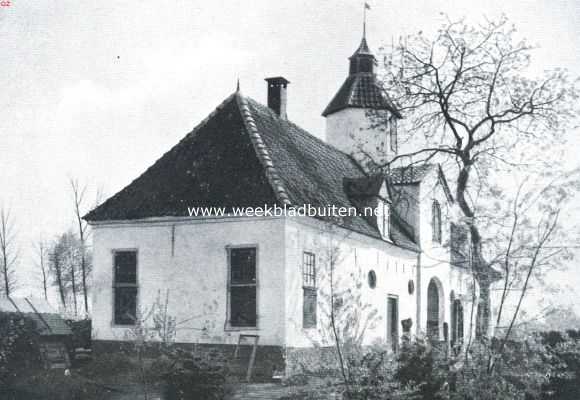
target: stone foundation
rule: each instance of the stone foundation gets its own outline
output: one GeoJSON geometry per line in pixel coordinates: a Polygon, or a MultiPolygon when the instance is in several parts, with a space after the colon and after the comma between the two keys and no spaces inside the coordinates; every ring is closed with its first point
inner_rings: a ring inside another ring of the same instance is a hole
{"type": "MultiPolygon", "coordinates": [[[[195,358],[199,358],[210,364],[227,364],[232,375],[244,378],[252,349],[251,345],[241,345],[238,359],[234,360],[236,345],[232,344],[175,343],[171,345],[193,353],[195,358]]],[[[284,350],[282,346],[270,346],[258,345],[253,371],[253,381],[270,381],[276,371],[284,373],[286,367],[285,363],[284,350]]],[[[134,343],[126,341],[114,341],[94,340],[92,344],[93,355],[97,357],[103,354],[122,353],[134,357],[136,348],[134,343]]],[[[145,357],[154,359],[162,355],[161,343],[151,342],[145,346],[145,357]]]]}
{"type": "Polygon", "coordinates": [[[286,350],[286,378],[297,374],[320,375],[330,375],[334,371],[339,370],[339,363],[336,354],[336,349],[333,347],[296,348],[295,348],[288,347],[286,350]]]}

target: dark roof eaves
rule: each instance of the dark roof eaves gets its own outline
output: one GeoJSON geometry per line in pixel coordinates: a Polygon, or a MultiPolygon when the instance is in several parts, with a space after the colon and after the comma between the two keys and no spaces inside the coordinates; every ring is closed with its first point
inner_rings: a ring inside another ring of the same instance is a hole
{"type": "MultiPolygon", "coordinates": [[[[387,243],[393,246],[397,247],[417,253],[423,252],[422,251],[419,246],[415,244],[416,247],[408,246],[402,243],[398,243],[390,237],[388,242],[380,237],[380,232],[379,234],[377,230],[377,235],[372,235],[368,232],[365,232],[361,230],[340,224],[335,224],[339,227],[350,231],[379,241],[385,243],[387,243]]],[[[328,223],[329,221],[321,217],[311,217],[313,218],[328,223]]]]}
{"type": "Polygon", "coordinates": [[[369,72],[360,72],[358,73],[349,75],[345,80],[322,113],[323,118],[347,108],[356,108],[378,110],[387,110],[400,119],[404,118],[398,110],[385,89],[382,85],[376,83],[376,74],[369,72]],[[379,106],[371,105],[364,105],[354,104],[353,100],[354,92],[353,86],[354,87],[360,77],[371,77],[375,80],[374,84],[381,93],[383,102],[383,104],[379,106]],[[339,102],[342,97],[342,93],[348,90],[348,96],[339,102]]]}

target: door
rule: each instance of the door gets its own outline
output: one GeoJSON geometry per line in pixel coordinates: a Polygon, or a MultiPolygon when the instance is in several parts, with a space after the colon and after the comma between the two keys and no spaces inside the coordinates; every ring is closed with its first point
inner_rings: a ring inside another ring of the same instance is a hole
{"type": "Polygon", "coordinates": [[[387,342],[389,346],[393,351],[397,353],[399,341],[399,332],[398,328],[399,322],[398,296],[389,295],[387,301],[387,342]]]}

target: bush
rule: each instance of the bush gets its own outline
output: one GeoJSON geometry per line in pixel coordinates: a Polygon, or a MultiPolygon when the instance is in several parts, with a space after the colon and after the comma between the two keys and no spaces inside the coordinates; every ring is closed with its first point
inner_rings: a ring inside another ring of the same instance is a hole
{"type": "Polygon", "coordinates": [[[350,354],[347,360],[347,366],[349,378],[349,384],[345,394],[346,398],[353,400],[374,400],[383,399],[387,400],[408,399],[415,399],[416,390],[413,387],[413,382],[399,382],[394,378],[395,372],[392,353],[385,348],[380,346],[374,346],[370,348],[362,349],[357,352],[350,354]]]}
{"type": "Polygon", "coordinates": [[[580,398],[580,338],[577,331],[568,331],[566,335],[556,332],[543,333],[542,338],[556,358],[552,361],[553,372],[550,376],[549,382],[544,385],[545,399],[572,400],[576,400],[580,398]]]}
{"type": "Polygon", "coordinates": [[[166,355],[168,359],[166,365],[171,367],[169,371],[164,375],[165,387],[165,395],[168,400],[223,399],[226,394],[226,383],[227,369],[225,360],[216,359],[215,355],[207,359],[194,352],[190,352],[176,349],[175,350],[167,351],[166,355]]]}
{"type": "Polygon", "coordinates": [[[0,386],[6,386],[12,381],[16,379],[20,371],[26,370],[32,365],[41,365],[37,341],[36,332],[31,321],[20,317],[15,314],[0,314],[0,386]]]}
{"type": "Polygon", "coordinates": [[[138,366],[134,359],[124,353],[105,353],[94,357],[92,361],[87,364],[82,366],[78,371],[79,374],[85,377],[113,384],[126,382],[127,377],[134,377],[138,371],[138,366]]]}
{"type": "Polygon", "coordinates": [[[446,383],[448,366],[444,360],[433,348],[426,338],[417,338],[413,341],[409,340],[404,340],[399,352],[397,368],[394,375],[394,379],[404,386],[412,386],[416,388],[417,392],[417,398],[427,400],[436,400],[445,398],[442,392],[446,383]]]}

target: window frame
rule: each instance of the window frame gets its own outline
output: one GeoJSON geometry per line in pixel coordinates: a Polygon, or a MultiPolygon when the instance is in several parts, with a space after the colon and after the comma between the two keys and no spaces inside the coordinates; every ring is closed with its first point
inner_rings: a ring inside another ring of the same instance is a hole
{"type": "Polygon", "coordinates": [[[400,305],[399,296],[395,294],[387,293],[387,303],[386,316],[387,324],[386,341],[393,353],[397,354],[399,350],[399,343],[401,339],[401,332],[399,328],[399,324],[401,323],[400,316],[400,305]],[[391,318],[389,318],[389,305],[391,304],[391,300],[393,300],[393,303],[396,307],[392,310],[391,318]],[[396,339],[394,342],[393,336],[389,335],[394,332],[396,335],[396,339]]]}
{"type": "Polygon", "coordinates": [[[111,326],[116,327],[132,327],[137,325],[137,315],[139,312],[140,288],[139,279],[139,252],[138,248],[116,248],[111,250],[112,258],[112,274],[111,278],[112,296],[111,295],[112,303],[112,313],[111,326]],[[136,308],[135,323],[123,324],[117,323],[116,312],[116,304],[117,288],[128,288],[136,288],[135,300],[136,308]],[[116,257],[117,253],[121,253],[124,252],[131,252],[135,253],[135,283],[116,283],[116,257]]]}
{"type": "Polygon", "coordinates": [[[250,244],[229,245],[225,246],[227,262],[226,293],[227,300],[226,303],[226,312],[225,331],[259,330],[259,246],[255,243],[248,243],[250,244]],[[256,318],[255,325],[251,326],[251,325],[246,326],[232,325],[231,320],[231,289],[232,285],[231,278],[231,254],[232,250],[243,249],[250,249],[250,248],[255,250],[255,283],[251,284],[233,284],[234,287],[255,287],[255,312],[256,318]]]}
{"type": "Polygon", "coordinates": [[[302,260],[301,273],[303,294],[302,298],[303,302],[302,313],[302,329],[314,329],[317,327],[318,319],[318,304],[317,281],[316,277],[317,273],[316,268],[316,253],[309,251],[303,251],[302,256],[302,260]],[[312,297],[314,301],[313,322],[307,321],[306,315],[307,315],[305,306],[307,297],[312,297]],[[309,263],[310,259],[313,263],[309,263]]]}
{"type": "Polygon", "coordinates": [[[432,202],[431,210],[432,236],[432,242],[440,244],[442,243],[442,220],[441,205],[435,198],[432,202]]]}
{"type": "Polygon", "coordinates": [[[388,240],[390,239],[390,235],[391,203],[381,198],[379,200],[381,211],[380,215],[377,215],[377,225],[383,239],[388,240]]]}

